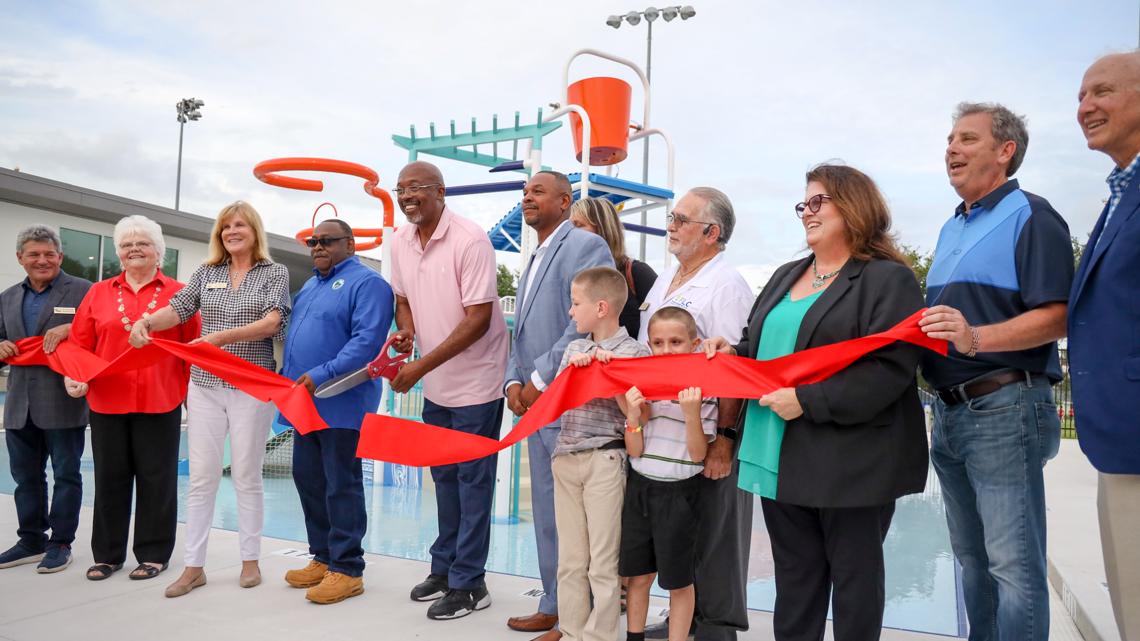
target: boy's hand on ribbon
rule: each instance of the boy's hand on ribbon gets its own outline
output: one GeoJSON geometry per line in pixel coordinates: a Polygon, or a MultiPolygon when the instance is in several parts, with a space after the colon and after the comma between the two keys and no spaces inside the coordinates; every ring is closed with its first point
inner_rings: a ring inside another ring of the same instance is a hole
{"type": "Polygon", "coordinates": [[[576,354],[570,357],[569,362],[570,365],[576,367],[586,367],[592,362],[593,356],[588,353],[583,353],[579,354],[576,354]]]}
{"type": "Polygon", "coordinates": [[[680,391],[678,395],[678,401],[684,414],[699,419],[702,400],[701,389],[698,387],[690,387],[680,391]]]}
{"type": "Polygon", "coordinates": [[[607,363],[611,361],[615,356],[614,352],[598,348],[594,353],[594,358],[602,363],[607,363]]]}

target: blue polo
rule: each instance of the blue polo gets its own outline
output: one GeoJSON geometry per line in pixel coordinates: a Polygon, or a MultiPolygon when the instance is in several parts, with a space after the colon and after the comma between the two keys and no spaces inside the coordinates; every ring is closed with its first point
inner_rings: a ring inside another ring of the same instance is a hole
{"type": "MultiPolygon", "coordinates": [[[[1020,189],[1017,180],[1009,180],[966,210],[964,202],[958,206],[954,215],[942,228],[927,279],[927,306],[946,305],[959,309],[971,325],[986,325],[1000,323],[1048,303],[1067,301],[1074,272],[1072,247],[1067,224],[1045,199],[1020,189]]],[[[1001,369],[1018,369],[1047,376],[1055,382],[1062,378],[1056,342],[1021,351],[980,353],[970,359],[951,347],[948,357],[926,354],[922,364],[923,375],[936,389],[953,386],[1001,369]]]]}
{"type": "MultiPolygon", "coordinates": [[[[321,276],[317,270],[296,295],[285,341],[283,375],[294,380],[307,373],[318,386],[331,379],[358,370],[375,358],[387,337],[394,316],[392,288],[380,275],[353,256],[332,267],[328,276],[321,276]]],[[[317,410],[330,427],[359,429],[365,413],[378,409],[383,383],[377,379],[330,398],[314,400],[317,410]]],[[[283,416],[282,424],[290,425],[283,416]]]]}

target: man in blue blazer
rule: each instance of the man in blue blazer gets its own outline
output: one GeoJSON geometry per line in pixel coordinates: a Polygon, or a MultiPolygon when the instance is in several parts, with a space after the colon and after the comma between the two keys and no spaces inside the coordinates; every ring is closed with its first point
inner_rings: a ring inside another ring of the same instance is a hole
{"type": "MultiPolygon", "coordinates": [[[[573,190],[567,177],[559,172],[543,171],[535,174],[524,187],[522,209],[524,220],[538,235],[539,247],[528,260],[519,280],[513,341],[505,379],[505,391],[509,409],[520,417],[556,377],[565,348],[572,340],[581,337],[569,315],[571,281],[579,271],[596,266],[615,266],[608,246],[600,236],[577,229],[568,223],[573,190]]],[[[557,538],[555,526],[551,459],[561,425],[556,420],[528,438],[532,504],[541,579],[545,593],[535,614],[509,619],[508,626],[512,629],[531,632],[550,630],[535,640],[556,641],[561,635],[554,627],[557,622],[557,538]]]]}
{"type": "Polygon", "coordinates": [[[1116,165],[1106,180],[1112,193],[1092,232],[1077,269],[1069,301],[1068,332],[1072,391],[1080,445],[1098,472],[1098,510],[1106,574],[1121,639],[1140,639],[1140,392],[1140,192],[1140,52],[1103,56],[1087,70],[1080,88],[1077,118],[1090,148],[1107,154],[1116,165]]]}

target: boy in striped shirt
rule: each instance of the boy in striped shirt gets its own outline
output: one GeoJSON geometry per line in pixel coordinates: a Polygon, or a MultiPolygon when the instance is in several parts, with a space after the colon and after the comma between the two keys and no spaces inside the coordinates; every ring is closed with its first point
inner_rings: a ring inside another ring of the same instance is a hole
{"type": "MultiPolygon", "coordinates": [[[[718,414],[717,398],[703,399],[699,387],[690,387],[680,391],[677,400],[648,402],[635,386],[626,393],[624,406],[627,422],[625,441],[631,466],[625,490],[619,563],[620,575],[629,579],[627,599],[627,641],[643,641],[651,585],[658,575],[660,586],[670,592],[669,640],[687,639],[695,605],[694,577],[698,526],[698,486],[709,442],[715,439],[718,414]]],[[[662,306],[648,321],[649,344],[653,355],[689,353],[697,350],[700,344],[695,320],[684,308],[662,306]]]]}

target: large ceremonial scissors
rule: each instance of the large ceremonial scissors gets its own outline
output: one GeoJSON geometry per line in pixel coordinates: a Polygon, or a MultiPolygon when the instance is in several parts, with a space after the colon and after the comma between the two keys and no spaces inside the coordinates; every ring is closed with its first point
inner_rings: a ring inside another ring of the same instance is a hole
{"type": "Polygon", "coordinates": [[[383,377],[391,380],[396,376],[406,360],[411,356],[410,352],[393,357],[389,355],[389,351],[398,336],[394,334],[387,339],[376,358],[364,367],[351,373],[332,379],[317,387],[314,393],[315,398],[328,398],[345,392],[363,383],[383,377]]]}

